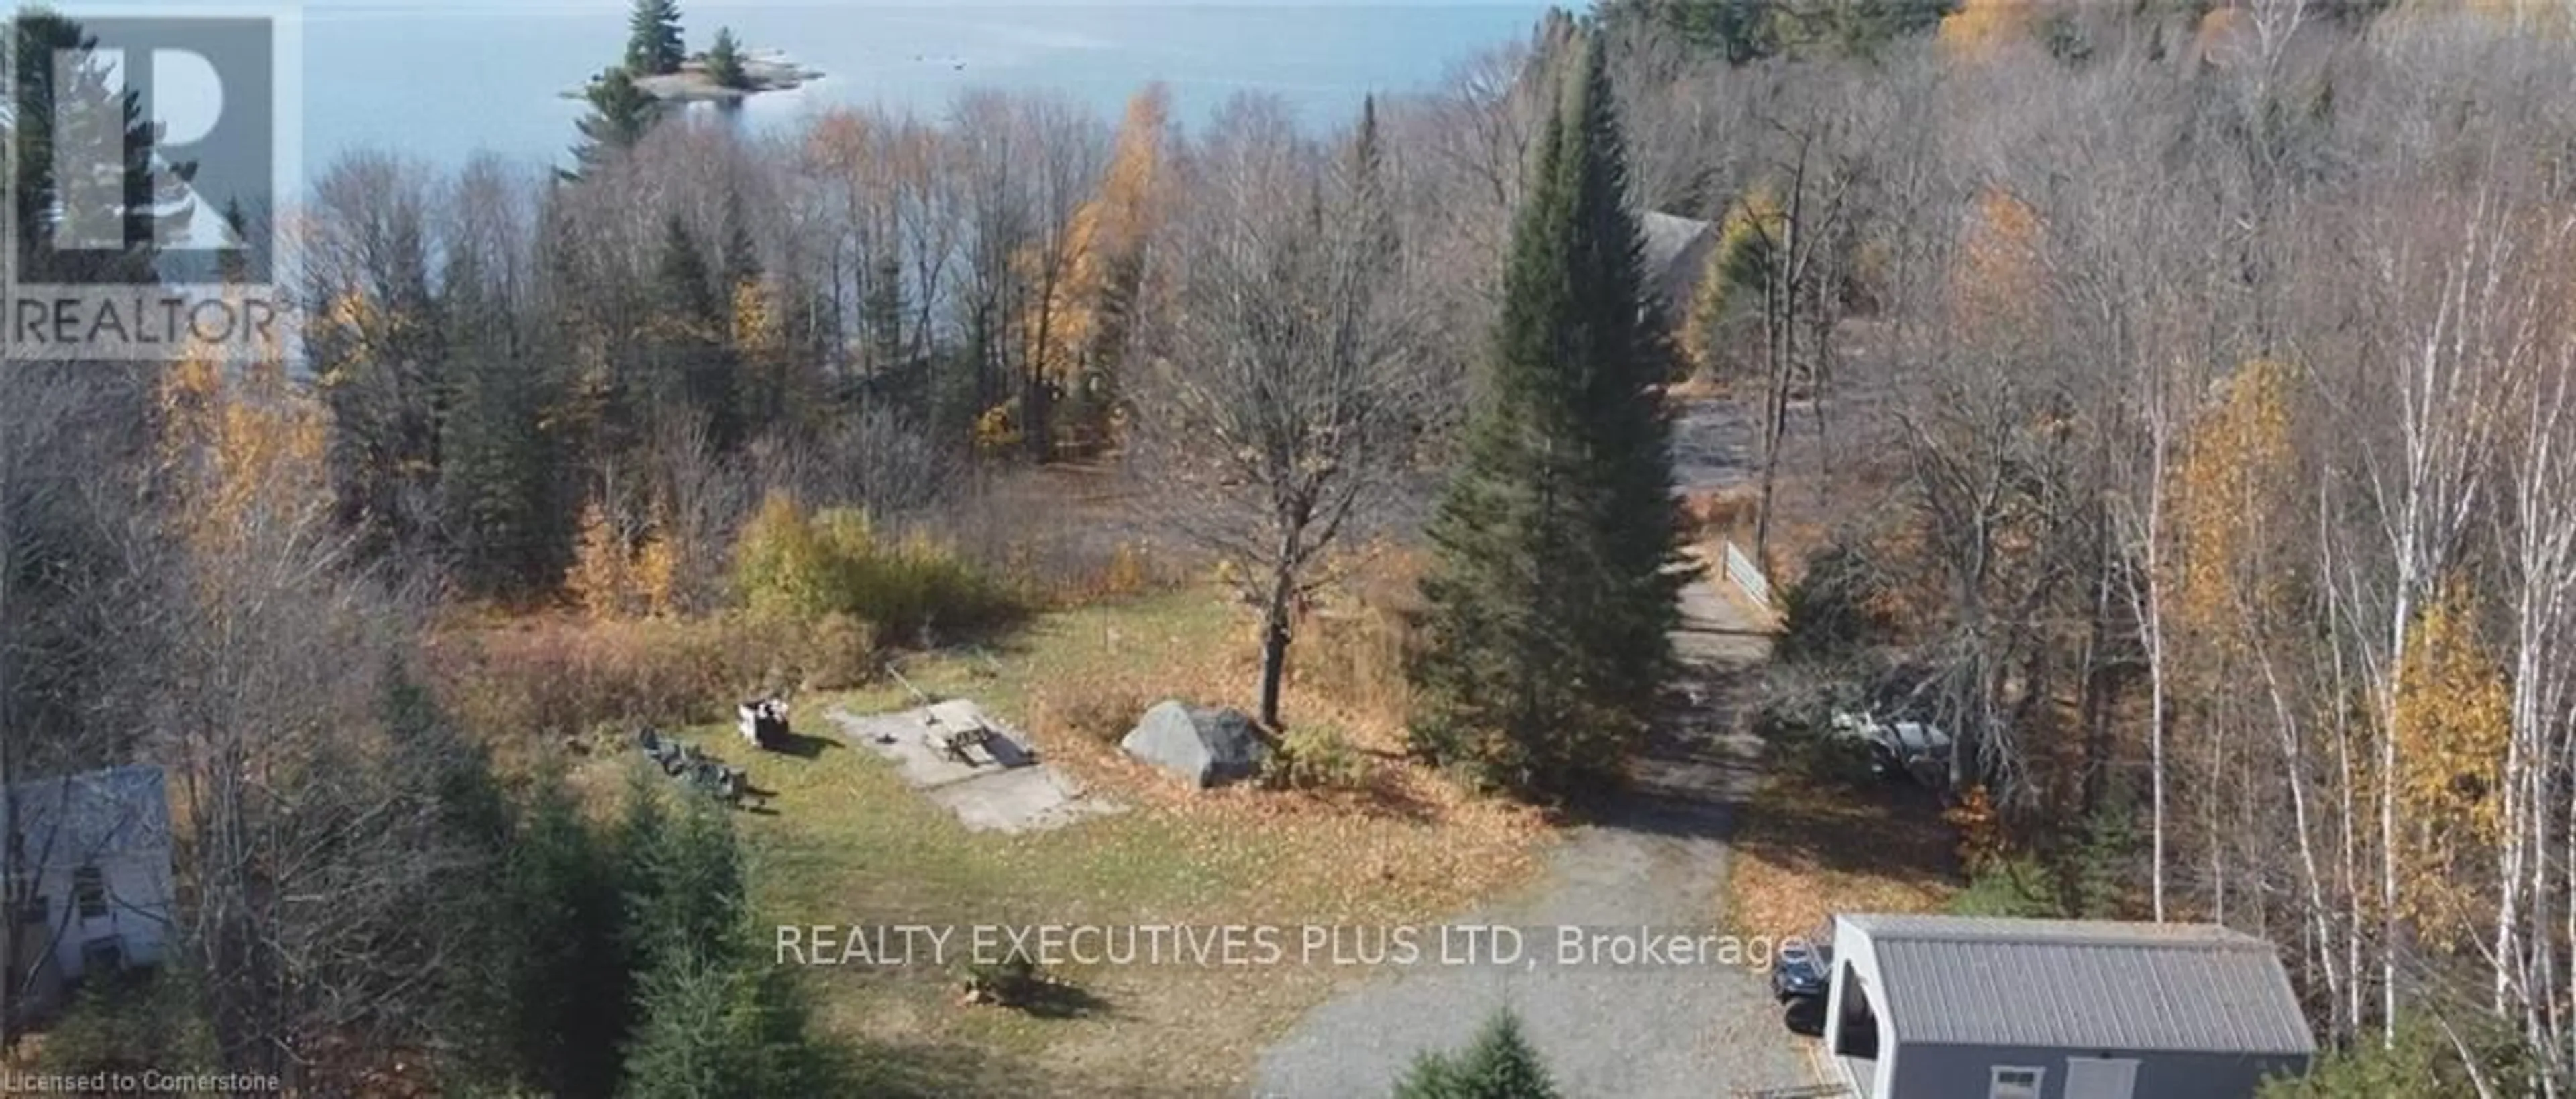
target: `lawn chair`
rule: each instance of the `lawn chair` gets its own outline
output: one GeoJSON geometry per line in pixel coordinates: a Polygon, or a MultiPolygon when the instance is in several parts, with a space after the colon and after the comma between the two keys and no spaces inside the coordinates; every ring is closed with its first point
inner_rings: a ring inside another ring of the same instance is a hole
{"type": "Polygon", "coordinates": [[[687,746],[674,738],[664,736],[651,727],[645,727],[637,733],[639,746],[646,756],[668,774],[677,774],[681,754],[687,746]]]}
{"type": "Polygon", "coordinates": [[[774,697],[740,703],[737,708],[738,730],[746,741],[763,750],[779,750],[787,744],[790,734],[787,703],[782,699],[774,697]]]}

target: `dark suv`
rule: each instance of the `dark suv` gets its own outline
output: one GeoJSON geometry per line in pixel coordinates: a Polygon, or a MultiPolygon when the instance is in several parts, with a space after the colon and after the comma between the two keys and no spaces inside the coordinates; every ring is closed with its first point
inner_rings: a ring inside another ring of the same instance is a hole
{"type": "Polygon", "coordinates": [[[1832,960],[1831,927],[1827,924],[1807,938],[1785,940],[1779,945],[1771,972],[1771,983],[1776,999],[1785,1003],[1793,1000],[1811,998],[1821,1002],[1828,994],[1832,960]]]}

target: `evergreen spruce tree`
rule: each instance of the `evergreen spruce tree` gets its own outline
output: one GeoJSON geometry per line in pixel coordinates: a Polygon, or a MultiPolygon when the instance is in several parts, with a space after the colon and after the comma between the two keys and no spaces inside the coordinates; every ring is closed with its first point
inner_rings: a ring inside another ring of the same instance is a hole
{"type": "Polygon", "coordinates": [[[477,597],[506,598],[529,595],[550,585],[569,556],[570,527],[561,520],[556,491],[558,454],[543,424],[548,411],[562,404],[556,377],[547,370],[509,300],[506,289],[471,248],[453,251],[442,284],[454,389],[450,415],[442,422],[440,498],[462,589],[477,597]]]}
{"type": "Polygon", "coordinates": [[[808,1037],[809,1012],[793,970],[778,966],[758,949],[745,893],[745,867],[727,811],[706,798],[694,798],[675,816],[641,805],[630,807],[626,909],[638,1016],[624,1055],[625,1095],[633,1099],[830,1094],[828,1063],[808,1037]]]}
{"type": "Polygon", "coordinates": [[[631,73],[625,68],[610,68],[595,79],[584,94],[592,112],[575,122],[580,139],[574,149],[576,167],[563,175],[575,180],[593,173],[637,145],[664,113],[661,101],[635,84],[631,73]]]}
{"type": "Polygon", "coordinates": [[[541,776],[497,883],[482,958],[487,977],[476,999],[491,1034],[483,1067],[511,1084],[570,1099],[603,1099],[616,1091],[620,1069],[619,1048],[630,1024],[630,977],[621,936],[623,908],[614,853],[586,821],[558,775],[541,776]]]}
{"type": "Polygon", "coordinates": [[[743,436],[739,371],[730,344],[730,309],[713,290],[708,264],[691,234],[675,214],[666,220],[664,238],[657,266],[655,311],[646,332],[652,365],[649,383],[666,402],[675,400],[705,423],[709,437],[719,449],[731,449],[743,436]]]}
{"type": "Polygon", "coordinates": [[[1421,1053],[1396,1084],[1392,1099],[1461,1099],[1465,1094],[1464,1083],[1458,1066],[1448,1057],[1435,1053],[1421,1053]]]}
{"type": "Polygon", "coordinates": [[[1617,780],[1669,673],[1681,568],[1679,515],[1671,495],[1668,415],[1656,387],[1669,373],[1670,354],[1642,291],[1638,225],[1626,202],[1626,169],[1599,34],[1586,31],[1562,72],[1561,97],[1537,141],[1506,269],[1505,305],[1469,418],[1464,457],[1428,530],[1435,558],[1424,580],[1426,645],[1412,667],[1419,700],[1413,727],[1417,751],[1465,769],[1491,787],[1551,799],[1617,780]]]}
{"type": "Polygon", "coordinates": [[[178,177],[154,170],[155,123],[143,115],[141,103],[109,78],[104,58],[93,54],[99,41],[83,25],[38,5],[22,5],[6,19],[14,60],[7,92],[14,115],[0,136],[14,147],[10,180],[19,278],[30,283],[157,282],[165,243],[184,238],[185,219],[166,220],[161,212],[186,194],[170,192],[178,177]],[[119,168],[125,205],[122,249],[59,249],[47,247],[62,196],[54,172],[57,148],[123,149],[124,161],[119,168]]]}
{"type": "Polygon", "coordinates": [[[676,0],[635,0],[630,17],[630,36],[624,59],[625,69],[636,75],[661,75],[676,72],[686,57],[679,11],[676,0]]]}
{"type": "Polygon", "coordinates": [[[1475,1041],[1457,1063],[1457,1077],[1469,1099],[1556,1099],[1557,1091],[1536,1050],[1528,1043],[1516,1014],[1506,1009],[1491,1019],[1475,1041]]]}
{"type": "Polygon", "coordinates": [[[639,1004],[643,1013],[625,1060],[626,1099],[701,1099],[711,1096],[765,1097],[835,1094],[828,1059],[808,1035],[809,1010],[790,969],[774,965],[736,943],[714,957],[678,957],[644,975],[639,1004]]]}
{"type": "Polygon", "coordinates": [[[719,29],[707,53],[705,64],[707,76],[720,87],[737,90],[748,90],[751,84],[739,43],[728,26],[719,29]]]}
{"type": "Polygon", "coordinates": [[[682,810],[643,834],[649,837],[627,851],[626,871],[628,919],[636,930],[634,942],[640,949],[638,970],[651,970],[680,958],[715,959],[732,943],[746,910],[744,873],[731,823],[720,806],[705,798],[692,798],[682,810]]]}
{"type": "Polygon", "coordinates": [[[1559,1093],[1537,1052],[1527,1041],[1516,1014],[1506,1009],[1491,1018],[1468,1049],[1452,1057],[1425,1052],[1397,1083],[1395,1099],[1558,1099],[1559,1093]]]}
{"type": "Polygon", "coordinates": [[[904,343],[903,328],[906,311],[900,260],[890,253],[873,264],[860,305],[860,328],[867,342],[870,366],[873,372],[883,373],[900,367],[904,343]]]}

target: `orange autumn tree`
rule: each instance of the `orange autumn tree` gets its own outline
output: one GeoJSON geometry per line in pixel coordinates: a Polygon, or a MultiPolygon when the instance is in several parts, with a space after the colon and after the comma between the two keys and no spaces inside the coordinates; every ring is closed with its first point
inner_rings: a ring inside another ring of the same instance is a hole
{"type": "MultiPolygon", "coordinates": [[[[1120,369],[1149,246],[1167,205],[1168,173],[1165,150],[1169,108],[1168,91],[1159,83],[1149,85],[1129,101],[1098,193],[1074,211],[1057,271],[1035,270],[1023,276],[1044,292],[1022,324],[1029,333],[1033,367],[1063,399],[1049,428],[1061,426],[1078,446],[1106,446],[1114,429],[1120,369]]],[[[1043,265],[1043,257],[1033,250],[1022,253],[1023,266],[1043,265]]]]}
{"type": "Polygon", "coordinates": [[[1945,51],[1956,57],[1979,59],[1989,56],[2005,43],[2025,37],[2032,25],[2038,0],[1964,0],[1956,10],[1942,18],[1936,32],[1937,40],[1945,51]]]}
{"type": "Polygon", "coordinates": [[[1955,322],[1974,336],[2000,346],[2038,329],[2044,286],[2040,247],[2044,226],[2036,210],[2001,187],[1989,186],[1980,193],[1968,220],[1952,280],[1950,308],[1955,322]]]}
{"type": "Polygon", "coordinates": [[[585,506],[579,525],[574,556],[565,576],[566,593],[585,612],[596,618],[616,618],[630,613],[636,605],[633,558],[624,535],[611,525],[605,508],[596,500],[585,506]]]}
{"type": "Polygon", "coordinates": [[[665,509],[656,506],[656,521],[640,532],[614,520],[607,508],[595,500],[584,508],[577,534],[574,558],[565,573],[564,588],[574,604],[591,617],[601,619],[677,615],[686,609],[682,581],[682,553],[666,533],[665,509]]]}

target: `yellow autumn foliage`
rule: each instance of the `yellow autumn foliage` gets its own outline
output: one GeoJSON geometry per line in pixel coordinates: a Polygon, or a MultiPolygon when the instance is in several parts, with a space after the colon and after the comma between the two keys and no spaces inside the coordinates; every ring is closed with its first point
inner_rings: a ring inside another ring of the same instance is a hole
{"type": "Polygon", "coordinates": [[[1032,245],[1016,259],[1021,278],[1046,291],[1023,320],[1033,362],[1043,374],[1070,388],[1078,383],[1116,297],[1133,288],[1117,285],[1132,276],[1131,267],[1162,217],[1168,180],[1163,151],[1169,110],[1168,92],[1161,84],[1151,84],[1132,98],[1116,135],[1111,157],[1097,194],[1077,208],[1069,223],[1064,247],[1052,258],[1032,245]]]}
{"type": "Polygon", "coordinates": [[[1730,318],[1745,309],[1746,285],[1760,285],[1770,252],[1782,235],[1786,217],[1777,195],[1769,187],[1755,186],[1730,206],[1717,225],[1718,242],[1709,254],[1679,335],[1681,349],[1694,369],[1711,375],[1721,371],[1730,318]]]}
{"type": "Polygon", "coordinates": [[[2402,819],[2400,904],[2432,943],[2443,943],[2483,925],[2484,892],[2474,884],[2479,853],[2495,850],[2503,834],[2502,769],[2510,732],[2510,692],[2503,667],[2478,639],[2473,588],[2454,578],[2417,614],[2413,636],[2399,667],[2392,720],[2398,761],[2394,792],[2402,819]]]}
{"type": "Polygon", "coordinates": [[[2264,562],[2258,537],[2260,522],[2271,513],[2290,479],[2295,455],[2290,436],[2293,372],[2279,361],[2259,360],[2245,364],[2226,384],[2222,398],[2192,426],[2170,477],[2171,521],[2176,543],[2168,584],[2174,613],[2184,635],[2227,656],[2253,642],[2248,624],[2268,618],[2284,599],[2282,572],[2264,562]]]}
{"type": "Polygon", "coordinates": [[[665,537],[649,536],[635,550],[630,569],[636,601],[647,615],[658,617],[676,615],[684,609],[680,591],[681,553],[671,540],[665,537]]]}
{"type": "Polygon", "coordinates": [[[282,357],[271,356],[245,363],[227,362],[212,348],[201,348],[172,365],[158,392],[161,416],[160,457],[179,506],[173,511],[183,539],[198,552],[211,554],[240,549],[253,532],[267,525],[313,522],[327,503],[327,414],[319,403],[292,380],[282,357]]]}
{"type": "Polygon", "coordinates": [[[574,558],[565,575],[565,590],[575,603],[596,618],[618,617],[623,611],[624,594],[630,589],[627,555],[622,537],[610,527],[604,510],[596,500],[585,507],[578,529],[574,558]]]}
{"type": "Polygon", "coordinates": [[[679,555],[662,539],[648,535],[637,540],[620,528],[600,502],[594,501],[585,507],[577,533],[575,556],[565,575],[565,590],[577,606],[594,618],[609,619],[676,613],[679,555]]]}

